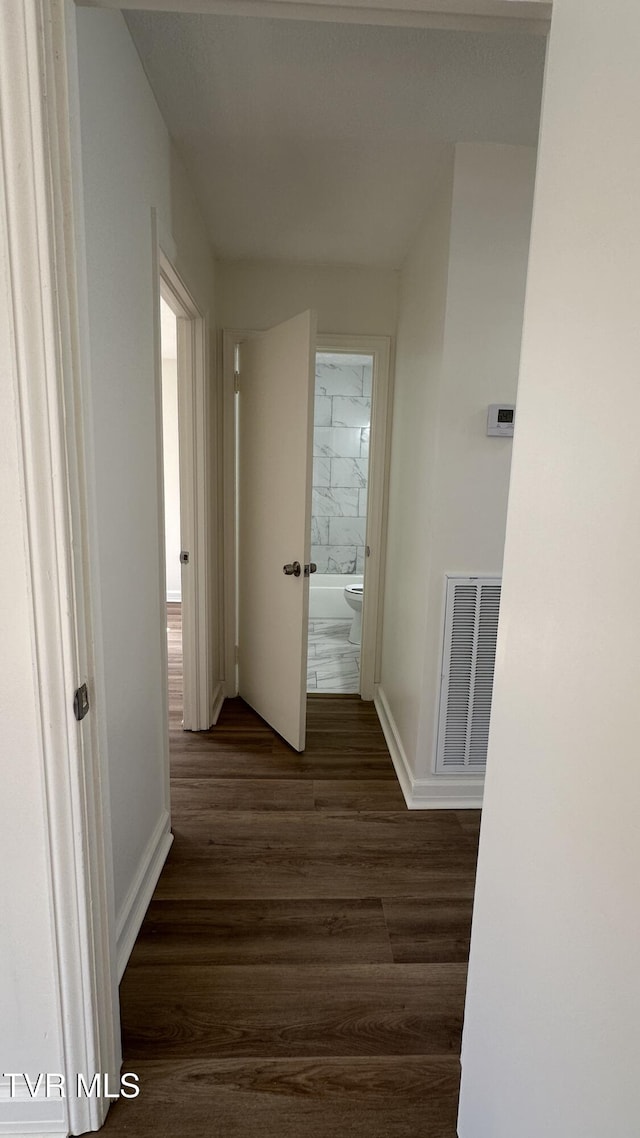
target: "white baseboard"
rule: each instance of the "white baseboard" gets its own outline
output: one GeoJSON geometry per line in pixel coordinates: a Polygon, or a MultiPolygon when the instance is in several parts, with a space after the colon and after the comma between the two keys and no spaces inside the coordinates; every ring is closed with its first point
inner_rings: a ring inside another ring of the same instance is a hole
{"type": "Polygon", "coordinates": [[[33,1138],[59,1138],[68,1134],[68,1129],[63,1117],[63,1111],[61,1106],[55,1111],[56,1102],[39,1097],[32,1099],[26,1087],[16,1085],[14,1098],[0,1100],[0,1135],[4,1138],[16,1138],[23,1135],[29,1135],[33,1138]]]}
{"type": "Polygon", "coordinates": [[[167,603],[171,602],[173,603],[177,602],[181,602],[182,598],[180,590],[167,590],[166,597],[167,603]]]}
{"type": "Polygon", "coordinates": [[[212,695],[211,710],[210,714],[211,726],[216,724],[226,696],[225,693],[225,687],[222,681],[218,681],[215,687],[212,695]]]}
{"type": "Polygon", "coordinates": [[[143,854],[136,874],[123,904],[116,923],[118,980],[122,978],[140,928],[173,840],[173,836],[170,831],[170,815],[166,810],[158,822],[143,854]]]}
{"type": "Polygon", "coordinates": [[[438,775],[417,779],[414,776],[384,690],[378,685],[374,699],[374,703],[408,809],[452,809],[481,808],[483,799],[484,779],[478,776],[446,776],[438,775]]]}
{"type": "Polygon", "coordinates": [[[66,1126],[60,1130],[42,1130],[42,1122],[6,1122],[0,1119],[0,1135],[4,1138],[23,1138],[23,1135],[27,1135],[31,1138],[67,1138],[68,1130],[66,1126]]]}
{"type": "MultiPolygon", "coordinates": [[[[2,1079],[0,1086],[0,1137],[5,1138],[16,1138],[23,1135],[28,1135],[32,1138],[64,1138],[68,1133],[65,1115],[64,1103],[55,1093],[50,1099],[46,1098],[44,1085],[41,1086],[36,1096],[32,1096],[23,1080],[15,1081],[13,1096],[9,1094],[10,1089],[9,1080],[2,1079]]],[[[31,1071],[30,1076],[34,1081],[39,1073],[31,1071]]]]}

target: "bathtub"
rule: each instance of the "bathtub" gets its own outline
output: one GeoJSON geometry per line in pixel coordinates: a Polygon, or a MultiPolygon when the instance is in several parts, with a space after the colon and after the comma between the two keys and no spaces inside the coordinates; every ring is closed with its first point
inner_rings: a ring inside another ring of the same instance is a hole
{"type": "Polygon", "coordinates": [[[363,584],[363,574],[340,575],[336,574],[313,574],[310,579],[310,594],[309,615],[310,619],[318,618],[349,619],[353,617],[353,611],[348,605],[344,598],[344,588],[349,584],[363,584]]]}

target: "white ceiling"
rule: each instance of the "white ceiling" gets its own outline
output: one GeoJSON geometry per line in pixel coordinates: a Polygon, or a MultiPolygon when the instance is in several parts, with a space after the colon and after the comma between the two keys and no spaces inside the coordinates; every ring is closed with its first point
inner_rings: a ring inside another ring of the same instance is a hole
{"type": "Polygon", "coordinates": [[[127,12],[126,19],[166,123],[186,163],[218,256],[230,259],[271,259],[399,267],[426,211],[432,190],[452,143],[459,140],[536,144],[545,46],[544,38],[517,33],[461,32],[193,14],[127,12]]]}

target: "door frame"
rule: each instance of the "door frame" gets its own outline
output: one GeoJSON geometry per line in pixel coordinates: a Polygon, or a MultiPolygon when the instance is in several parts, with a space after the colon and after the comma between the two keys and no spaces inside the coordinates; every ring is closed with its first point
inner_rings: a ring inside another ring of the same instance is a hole
{"type": "MultiPolygon", "coordinates": [[[[23,0],[0,6],[0,196],[6,209],[8,258],[3,268],[10,305],[11,341],[0,348],[16,401],[16,427],[21,454],[25,543],[29,561],[32,650],[39,722],[39,776],[43,791],[42,830],[48,855],[53,968],[57,978],[57,1016],[50,1029],[60,1040],[61,1069],[68,1086],[74,1086],[77,1072],[104,1072],[118,1086],[121,1061],[115,915],[103,671],[94,478],[87,438],[91,428],[87,298],[84,274],[84,238],[82,210],[73,193],[80,176],[79,125],[73,113],[73,37],[68,35],[67,0],[23,0]],[[72,693],[83,680],[88,684],[90,710],[81,723],[75,722],[72,693]]],[[[65,1126],[74,1134],[99,1129],[106,1117],[110,1099],[68,1096],[64,1100],[65,1126]]],[[[16,1132],[48,1128],[41,1115],[28,1117],[29,1099],[24,1099],[24,1119],[15,1122],[16,1132]]]]}
{"type": "Polygon", "coordinates": [[[360,695],[363,700],[373,700],[380,677],[387,522],[388,492],[392,407],[391,362],[391,337],[344,335],[319,335],[316,344],[316,352],[371,355],[373,360],[372,399],[368,476],[366,545],[370,552],[365,558],[365,582],[362,616],[362,633],[360,667],[360,695]]]}
{"type": "MultiPolygon", "coordinates": [[[[210,516],[208,424],[209,418],[207,341],[208,337],[207,321],[170,259],[157,241],[156,246],[158,287],[156,306],[156,418],[158,437],[158,495],[161,526],[159,557],[162,596],[166,598],[166,563],[164,521],[164,493],[162,395],[162,368],[160,334],[160,295],[176,314],[177,324],[178,425],[179,445],[181,549],[190,551],[189,565],[182,565],[183,725],[185,730],[207,730],[213,722],[211,687],[209,582],[210,516]]],[[[165,698],[168,690],[168,668],[166,648],[166,604],[161,612],[165,698]]],[[[168,725],[168,705],[165,709],[165,719],[168,725]]]]}
{"type": "MultiPolygon", "coordinates": [[[[315,351],[367,354],[373,357],[372,409],[369,460],[366,543],[371,551],[365,570],[367,585],[363,607],[360,696],[364,700],[373,700],[380,674],[390,452],[392,395],[391,337],[317,333],[315,351]]],[[[225,695],[232,698],[238,694],[237,529],[237,444],[236,429],[237,347],[245,340],[261,336],[261,331],[226,329],[222,334],[223,421],[224,630],[225,695]]]]}

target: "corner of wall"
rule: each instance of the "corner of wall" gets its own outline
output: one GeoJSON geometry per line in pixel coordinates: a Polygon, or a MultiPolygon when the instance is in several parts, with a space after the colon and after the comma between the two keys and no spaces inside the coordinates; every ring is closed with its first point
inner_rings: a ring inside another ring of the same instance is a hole
{"type": "Polygon", "coordinates": [[[383,688],[379,685],[376,692],[374,703],[408,809],[452,809],[481,808],[484,789],[484,778],[480,776],[461,776],[451,777],[431,775],[419,778],[415,776],[412,764],[409,760],[383,688]]]}
{"type": "Polygon", "coordinates": [[[400,274],[396,346],[389,493],[380,702],[398,764],[399,776],[408,801],[413,800],[418,734],[422,696],[431,544],[432,497],[437,439],[449,257],[454,152],[452,147],[439,178],[437,193],[417,235],[400,274]]]}

